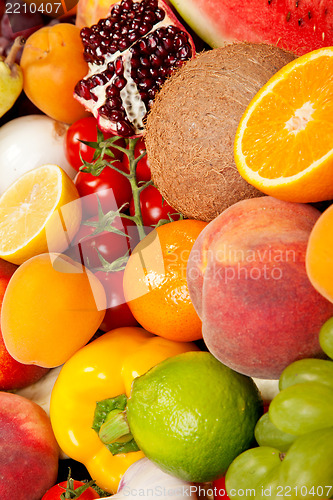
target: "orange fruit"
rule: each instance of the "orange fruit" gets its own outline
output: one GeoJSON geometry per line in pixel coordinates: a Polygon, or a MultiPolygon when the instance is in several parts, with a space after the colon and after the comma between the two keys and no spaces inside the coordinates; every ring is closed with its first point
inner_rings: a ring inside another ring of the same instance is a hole
{"type": "Polygon", "coordinates": [[[208,223],[195,220],[181,220],[166,224],[157,228],[142,240],[135,248],[127,263],[124,274],[124,292],[126,300],[135,318],[145,329],[155,334],[171,340],[182,341],[193,341],[202,337],[201,328],[202,324],[193,306],[190,297],[186,279],[186,268],[189,255],[196,238],[208,223]]]}
{"type": "Polygon", "coordinates": [[[2,305],[1,314],[1,329],[6,347],[11,356],[18,361],[25,364],[35,364],[43,367],[50,368],[63,364],[78,350],[86,344],[95,333],[103,319],[106,302],[104,288],[95,275],[68,257],[60,254],[50,254],[46,253],[34,257],[23,263],[14,273],[7,286],[2,305]]]}
{"type": "Polygon", "coordinates": [[[28,39],[24,47],[20,63],[23,73],[24,82],[23,87],[24,91],[28,97],[39,109],[52,118],[64,123],[71,124],[81,118],[89,115],[83,107],[73,96],[75,85],[88,73],[88,65],[84,59],[79,27],[67,23],[60,23],[55,25],[43,27],[32,34],[28,39]]]}
{"type": "Polygon", "coordinates": [[[17,179],[3,194],[0,199],[0,258],[16,264],[21,264],[33,256],[46,252],[61,252],[66,249],[80,227],[82,211],[80,198],[74,183],[64,171],[57,165],[44,165],[28,172],[17,179]]]}
{"type": "Polygon", "coordinates": [[[267,82],[252,100],[240,121],[235,140],[235,160],[238,169],[243,178],[258,189],[267,194],[286,201],[307,203],[333,199],[333,47],[328,47],[308,53],[286,65],[267,82]]]}
{"type": "Polygon", "coordinates": [[[309,279],[316,290],[328,300],[333,302],[333,205],[332,205],[322,213],[313,227],[309,237],[306,253],[306,269],[309,279]]]}

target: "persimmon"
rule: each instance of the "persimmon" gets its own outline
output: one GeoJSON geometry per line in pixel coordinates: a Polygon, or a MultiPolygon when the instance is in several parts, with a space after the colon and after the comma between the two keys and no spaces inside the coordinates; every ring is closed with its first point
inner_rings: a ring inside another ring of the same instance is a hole
{"type": "Polygon", "coordinates": [[[88,70],[88,66],[83,57],[83,47],[81,41],[79,28],[69,23],[60,23],[55,25],[43,27],[32,34],[28,39],[23,50],[21,61],[21,65],[23,72],[24,82],[23,89],[30,100],[45,114],[58,121],[70,124],[83,117],[88,115],[81,104],[76,101],[73,96],[74,88],[77,82],[84,77],[88,70]]]}

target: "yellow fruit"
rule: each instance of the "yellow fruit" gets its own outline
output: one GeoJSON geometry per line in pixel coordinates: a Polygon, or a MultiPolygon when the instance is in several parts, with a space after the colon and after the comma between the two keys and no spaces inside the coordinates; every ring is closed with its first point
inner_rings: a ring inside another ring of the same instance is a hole
{"type": "Polygon", "coordinates": [[[81,204],[78,192],[73,182],[59,166],[53,165],[44,165],[26,173],[11,185],[3,194],[0,199],[0,258],[16,264],[21,264],[32,256],[47,252],[62,252],[67,248],[79,228],[81,220],[81,204]]]}
{"type": "Polygon", "coordinates": [[[283,200],[303,203],[327,200],[333,197],[333,47],[327,47],[306,54],[296,59],[277,72],[257,94],[249,105],[240,122],[235,139],[235,161],[240,174],[251,184],[263,192],[283,200]]]}
{"type": "Polygon", "coordinates": [[[19,65],[15,63],[15,58],[18,51],[23,44],[23,39],[19,36],[15,41],[6,59],[0,61],[0,118],[11,108],[22,91],[23,85],[23,78],[22,71],[19,65]]]}

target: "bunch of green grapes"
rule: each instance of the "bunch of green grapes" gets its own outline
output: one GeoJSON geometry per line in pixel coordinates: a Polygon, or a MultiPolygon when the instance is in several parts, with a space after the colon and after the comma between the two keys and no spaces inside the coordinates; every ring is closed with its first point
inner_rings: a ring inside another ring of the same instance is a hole
{"type": "Polygon", "coordinates": [[[333,498],[333,317],[322,326],[319,337],[320,346],[331,360],[317,359],[305,359],[296,361],[287,367],[281,375],[279,382],[280,391],[271,402],[268,412],[261,417],[255,428],[255,436],[259,447],[245,451],[235,459],[228,469],[226,477],[226,489],[230,497],[237,499],[243,497],[279,499],[280,498],[303,499],[333,498]]]}

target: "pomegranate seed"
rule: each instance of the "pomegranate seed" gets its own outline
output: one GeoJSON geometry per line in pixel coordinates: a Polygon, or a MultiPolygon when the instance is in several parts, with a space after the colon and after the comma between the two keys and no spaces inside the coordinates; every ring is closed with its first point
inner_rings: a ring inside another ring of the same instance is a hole
{"type": "Polygon", "coordinates": [[[112,122],[113,121],[117,122],[121,120],[125,117],[125,115],[124,111],[117,109],[112,109],[110,113],[109,114],[109,118],[112,122]]]}
{"type": "Polygon", "coordinates": [[[78,82],[75,87],[75,92],[82,97],[87,100],[91,99],[90,98],[90,92],[89,85],[84,81],[86,80],[82,80],[78,82]]]}
{"type": "Polygon", "coordinates": [[[141,79],[146,78],[151,74],[148,68],[138,68],[137,73],[138,78],[140,78],[141,79]]]}
{"type": "Polygon", "coordinates": [[[111,109],[120,108],[122,107],[122,102],[120,98],[118,97],[112,97],[107,100],[108,104],[111,109]]]}
{"type": "Polygon", "coordinates": [[[121,58],[119,56],[115,62],[114,64],[115,68],[115,74],[119,76],[123,74],[123,63],[121,58]]]}
{"type": "Polygon", "coordinates": [[[187,44],[178,50],[177,54],[178,58],[182,60],[187,59],[190,57],[191,57],[192,53],[191,47],[187,44]]]}
{"type": "Polygon", "coordinates": [[[125,78],[121,77],[117,77],[114,81],[114,85],[120,90],[121,90],[125,87],[127,82],[125,78]]]}
{"type": "Polygon", "coordinates": [[[109,97],[116,97],[120,96],[120,91],[116,86],[112,85],[110,85],[106,90],[106,96],[109,97]]]}
{"type": "Polygon", "coordinates": [[[151,54],[150,56],[150,60],[151,66],[155,68],[159,68],[162,64],[163,60],[159,56],[155,54],[151,54]]]}
{"type": "Polygon", "coordinates": [[[148,57],[143,57],[145,56],[141,57],[140,58],[140,62],[142,66],[146,67],[148,66],[149,68],[150,64],[150,61],[148,57]]]}
{"type": "Polygon", "coordinates": [[[134,131],[134,130],[130,125],[123,121],[122,122],[118,122],[116,126],[116,130],[117,134],[121,136],[126,137],[133,135],[134,131]]]}

